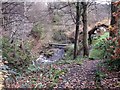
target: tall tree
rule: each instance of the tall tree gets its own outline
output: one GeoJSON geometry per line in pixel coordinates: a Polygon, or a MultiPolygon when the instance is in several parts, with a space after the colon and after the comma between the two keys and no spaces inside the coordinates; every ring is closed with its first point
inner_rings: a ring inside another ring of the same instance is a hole
{"type": "MultiPolygon", "coordinates": [[[[115,23],[116,25],[116,21],[114,15],[113,17],[113,13],[117,11],[117,9],[115,5],[113,4],[113,0],[111,0],[111,22],[110,23],[112,27],[115,23]]],[[[112,36],[113,38],[114,34],[111,30],[110,32],[110,36],[112,36]]]]}
{"type": "Polygon", "coordinates": [[[73,58],[75,59],[77,56],[77,49],[78,37],[79,30],[80,18],[80,5],[79,1],[77,1],[76,12],[76,27],[75,36],[74,49],[74,54],[73,58]]]}
{"type": "Polygon", "coordinates": [[[88,56],[89,55],[88,44],[88,36],[87,23],[87,2],[81,2],[83,11],[82,13],[82,17],[83,27],[83,56],[88,56]]]}

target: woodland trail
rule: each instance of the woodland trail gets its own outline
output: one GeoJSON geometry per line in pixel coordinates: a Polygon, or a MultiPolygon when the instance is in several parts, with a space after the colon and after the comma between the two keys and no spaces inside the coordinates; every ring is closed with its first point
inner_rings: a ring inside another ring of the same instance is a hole
{"type": "Polygon", "coordinates": [[[68,88],[80,88],[82,89],[87,88],[92,89],[96,88],[95,78],[96,72],[98,68],[97,67],[98,63],[100,63],[100,60],[85,60],[82,65],[73,65],[69,67],[69,69],[68,73],[64,76],[61,78],[63,78],[63,82],[58,85],[59,88],[63,88],[61,87],[68,88]]]}

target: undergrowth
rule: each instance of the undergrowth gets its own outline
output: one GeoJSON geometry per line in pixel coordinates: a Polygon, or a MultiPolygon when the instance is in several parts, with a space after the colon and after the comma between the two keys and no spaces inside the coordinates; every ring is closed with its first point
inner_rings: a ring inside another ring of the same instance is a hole
{"type": "Polygon", "coordinates": [[[21,72],[25,69],[26,69],[27,66],[31,63],[32,57],[31,52],[30,54],[31,47],[30,49],[31,45],[30,47],[31,44],[28,42],[24,42],[24,45],[20,42],[16,40],[14,43],[10,43],[8,38],[4,37],[2,39],[2,56],[4,64],[9,66],[10,68],[15,70],[16,71],[21,72]]]}

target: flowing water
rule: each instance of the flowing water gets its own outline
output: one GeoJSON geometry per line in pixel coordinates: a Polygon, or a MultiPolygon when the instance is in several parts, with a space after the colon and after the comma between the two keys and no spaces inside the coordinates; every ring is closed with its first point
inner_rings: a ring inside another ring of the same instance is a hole
{"type": "Polygon", "coordinates": [[[39,64],[46,63],[44,64],[48,63],[46,64],[51,63],[53,63],[60,60],[64,57],[65,52],[63,48],[57,47],[58,48],[54,48],[54,54],[50,57],[48,58],[43,55],[40,55],[39,58],[36,59],[35,62],[33,60],[33,64],[39,64]]]}

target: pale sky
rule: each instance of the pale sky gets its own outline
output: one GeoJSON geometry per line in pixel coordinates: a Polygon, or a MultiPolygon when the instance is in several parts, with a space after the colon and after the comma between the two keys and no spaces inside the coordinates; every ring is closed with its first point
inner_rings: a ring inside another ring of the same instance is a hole
{"type": "MultiPolygon", "coordinates": [[[[0,0],[0,1],[5,2],[61,2],[59,1],[64,2],[69,2],[67,1],[72,2],[76,2],[77,0],[0,0]]],[[[80,1],[93,1],[103,3],[106,1],[112,1],[110,0],[78,0],[80,1]]]]}

